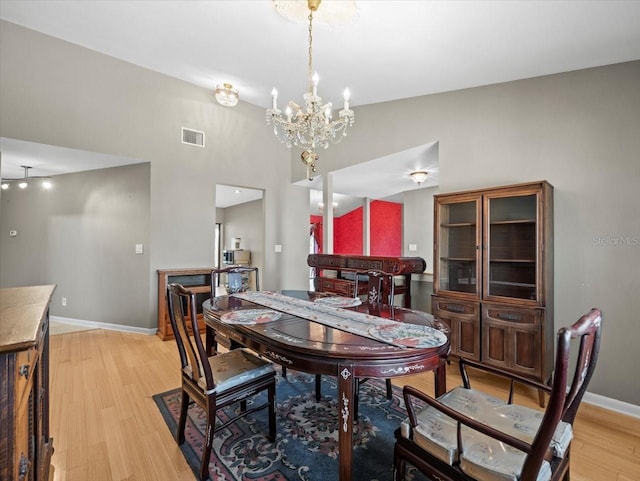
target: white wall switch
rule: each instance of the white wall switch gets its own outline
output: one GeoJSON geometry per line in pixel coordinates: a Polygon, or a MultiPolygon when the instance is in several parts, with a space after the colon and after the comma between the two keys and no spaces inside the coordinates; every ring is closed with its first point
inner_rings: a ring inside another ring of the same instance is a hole
{"type": "Polygon", "coordinates": [[[413,252],[417,251],[417,245],[415,244],[409,244],[410,245],[408,247],[409,251],[413,252]]]}
{"type": "Polygon", "coordinates": [[[66,307],[67,305],[67,298],[63,296],[61,299],[61,303],[63,307],[66,307]]]}
{"type": "Polygon", "coordinates": [[[143,244],[136,244],[135,247],[135,253],[138,254],[143,254],[143,244]]]}
{"type": "Polygon", "coordinates": [[[282,252],[282,246],[278,244],[276,245],[275,246],[275,252],[277,253],[282,252]]]}

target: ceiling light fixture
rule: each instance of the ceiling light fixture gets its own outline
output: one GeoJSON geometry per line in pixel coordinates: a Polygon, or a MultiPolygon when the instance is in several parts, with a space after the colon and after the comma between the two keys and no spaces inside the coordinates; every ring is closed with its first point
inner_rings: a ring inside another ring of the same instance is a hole
{"type": "Polygon", "coordinates": [[[12,183],[16,183],[20,189],[26,189],[29,185],[29,180],[34,179],[43,179],[42,184],[43,188],[50,189],[52,186],[51,178],[49,177],[38,176],[32,177],[29,176],[29,170],[33,167],[23,165],[20,167],[24,169],[24,177],[17,179],[2,179],[1,186],[2,190],[6,190],[9,189],[12,183]]]}
{"type": "Polygon", "coordinates": [[[222,105],[228,107],[233,107],[238,104],[239,98],[239,93],[238,89],[233,88],[232,84],[226,83],[218,84],[215,90],[215,96],[217,101],[222,105]]]}
{"type": "Polygon", "coordinates": [[[301,106],[291,100],[288,104],[283,115],[277,106],[278,93],[276,89],[272,89],[272,108],[266,110],[266,120],[268,125],[273,124],[274,134],[278,140],[290,148],[294,145],[303,149],[301,159],[307,168],[307,179],[312,180],[312,173],[316,173],[316,162],[319,156],[314,150],[320,146],[328,149],[329,141],[336,144],[347,135],[347,129],[354,124],[354,112],[349,108],[350,92],[346,88],[343,95],[344,105],[337,120],[332,120],[332,105],[330,101],[322,106],[322,100],[317,93],[317,89],[319,78],[317,72],[313,74],[312,61],[312,35],[313,15],[320,5],[321,0],[308,0],[307,5],[309,10],[308,25],[309,58],[308,63],[308,92],[303,95],[305,105],[301,106]]]}
{"type": "Polygon", "coordinates": [[[415,171],[410,173],[410,175],[413,181],[415,182],[419,185],[427,179],[428,173],[425,171],[415,171]]]}

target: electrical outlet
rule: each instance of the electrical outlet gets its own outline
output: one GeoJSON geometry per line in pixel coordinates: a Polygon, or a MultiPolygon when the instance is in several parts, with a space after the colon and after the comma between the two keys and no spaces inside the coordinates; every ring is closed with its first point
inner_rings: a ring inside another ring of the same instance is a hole
{"type": "Polygon", "coordinates": [[[61,303],[63,307],[66,307],[67,305],[67,299],[66,297],[62,297],[61,299],[61,303]]]}

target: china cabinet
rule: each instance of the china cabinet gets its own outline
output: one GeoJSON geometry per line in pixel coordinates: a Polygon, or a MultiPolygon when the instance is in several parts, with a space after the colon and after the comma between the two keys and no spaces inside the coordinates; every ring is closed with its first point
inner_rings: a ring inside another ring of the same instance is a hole
{"type": "Polygon", "coordinates": [[[466,357],[513,371],[544,382],[549,380],[553,363],[553,188],[547,181],[529,183],[456,193],[435,195],[434,207],[434,281],[433,314],[449,325],[452,332],[452,355],[466,357]]]}

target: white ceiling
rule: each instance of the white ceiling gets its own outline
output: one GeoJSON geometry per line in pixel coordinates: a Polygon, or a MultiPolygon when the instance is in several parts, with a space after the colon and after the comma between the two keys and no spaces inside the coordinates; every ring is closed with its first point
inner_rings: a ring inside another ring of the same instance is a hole
{"type": "MultiPolygon", "coordinates": [[[[351,103],[358,119],[358,106],[392,100],[640,59],[640,1],[408,1],[358,0],[358,17],[346,26],[332,27],[315,22],[313,34],[314,69],[320,74],[319,95],[339,106],[343,89],[348,86],[352,94],[351,103]]],[[[307,25],[280,17],[269,0],[163,1],[57,1],[1,0],[0,18],[212,90],[220,82],[228,82],[239,88],[241,100],[264,107],[269,106],[271,89],[277,86],[282,104],[291,99],[301,103],[307,80],[307,25]]],[[[25,151],[20,159],[6,139],[2,139],[2,177],[21,175],[25,151]]],[[[43,172],[33,171],[33,175],[56,175],[46,170],[45,152],[38,153],[43,172]]],[[[74,169],[57,158],[49,168],[70,172],[74,169]]],[[[348,184],[365,175],[357,172],[348,184]]],[[[101,157],[109,163],[115,159],[101,157]]],[[[99,159],[89,165],[98,165],[99,159]]]]}

